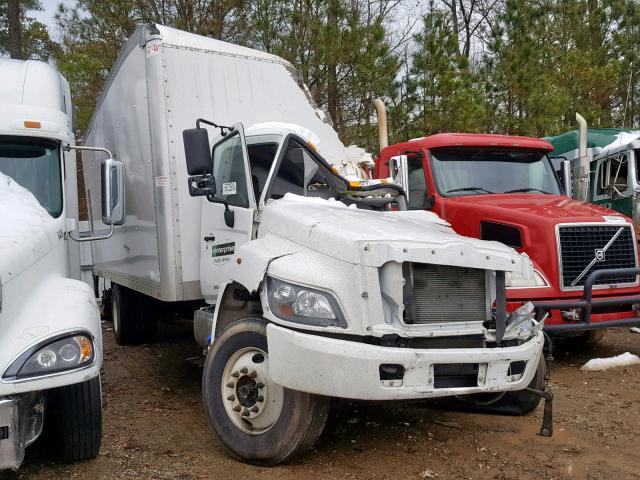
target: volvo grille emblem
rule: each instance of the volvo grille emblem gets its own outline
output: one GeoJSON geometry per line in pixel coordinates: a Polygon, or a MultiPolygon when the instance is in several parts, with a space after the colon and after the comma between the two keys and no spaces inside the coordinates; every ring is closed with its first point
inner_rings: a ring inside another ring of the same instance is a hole
{"type": "Polygon", "coordinates": [[[595,252],[595,259],[599,262],[601,262],[605,260],[605,251],[602,249],[596,249],[595,252]]]}

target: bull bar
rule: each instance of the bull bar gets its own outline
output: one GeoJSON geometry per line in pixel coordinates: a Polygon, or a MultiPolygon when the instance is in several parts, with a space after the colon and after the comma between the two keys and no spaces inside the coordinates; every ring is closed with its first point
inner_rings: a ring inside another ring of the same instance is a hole
{"type": "Polygon", "coordinates": [[[640,326],[640,317],[635,317],[623,319],[617,319],[591,323],[591,315],[594,307],[602,307],[640,304],[640,295],[598,299],[593,299],[593,287],[596,281],[602,276],[619,277],[633,275],[640,275],[640,268],[636,268],[604,269],[593,272],[588,276],[585,282],[582,299],[570,301],[550,301],[532,302],[535,309],[535,316],[536,320],[542,320],[547,312],[557,309],[579,309],[581,313],[579,321],[563,324],[545,324],[544,329],[549,333],[558,333],[618,327],[640,326]]]}

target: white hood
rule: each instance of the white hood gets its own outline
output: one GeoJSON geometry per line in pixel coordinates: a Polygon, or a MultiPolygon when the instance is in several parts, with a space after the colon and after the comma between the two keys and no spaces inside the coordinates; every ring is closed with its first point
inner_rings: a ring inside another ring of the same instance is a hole
{"type": "Polygon", "coordinates": [[[307,198],[288,194],[283,198],[269,203],[264,209],[259,230],[259,236],[270,233],[343,261],[371,266],[380,266],[389,261],[409,261],[495,270],[520,272],[528,278],[531,274],[531,263],[527,256],[519,254],[514,250],[500,243],[486,241],[460,236],[443,220],[429,211],[381,212],[350,208],[340,202],[315,198],[307,198]]]}
{"type": "Polygon", "coordinates": [[[39,203],[30,191],[22,187],[9,177],[0,172],[0,284],[4,284],[22,272],[41,258],[55,246],[58,239],[56,231],[57,223],[39,203]]]}

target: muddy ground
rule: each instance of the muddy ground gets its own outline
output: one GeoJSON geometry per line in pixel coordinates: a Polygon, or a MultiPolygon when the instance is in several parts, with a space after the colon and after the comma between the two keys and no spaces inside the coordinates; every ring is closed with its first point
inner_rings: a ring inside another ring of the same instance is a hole
{"type": "Polygon", "coordinates": [[[103,376],[104,404],[104,435],[100,456],[95,460],[72,465],[57,464],[46,457],[46,445],[36,444],[28,449],[26,461],[19,473],[0,474],[0,479],[181,479],[404,479],[621,479],[640,478],[639,434],[640,365],[596,373],[583,373],[578,368],[593,356],[609,356],[628,351],[640,355],[640,336],[627,329],[609,332],[595,349],[576,352],[557,352],[552,363],[552,388],[555,393],[555,436],[550,439],[536,435],[541,423],[542,407],[530,416],[517,418],[444,411],[429,403],[341,403],[332,410],[330,421],[315,448],[303,457],[289,464],[272,468],[256,468],[229,459],[209,428],[201,403],[200,386],[201,368],[189,359],[199,353],[187,326],[163,325],[156,344],[136,347],[118,347],[113,341],[109,326],[105,324],[105,362],[103,376]]]}

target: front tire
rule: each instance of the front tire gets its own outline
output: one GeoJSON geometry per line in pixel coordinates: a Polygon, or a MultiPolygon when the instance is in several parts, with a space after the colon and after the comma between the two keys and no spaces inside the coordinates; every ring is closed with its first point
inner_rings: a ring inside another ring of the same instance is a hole
{"type": "Polygon", "coordinates": [[[309,449],[321,435],[329,413],[330,398],[288,389],[274,383],[269,377],[266,323],[263,319],[249,318],[234,323],[224,330],[207,356],[203,376],[203,399],[210,424],[229,454],[235,458],[254,465],[269,466],[284,462],[309,449]]]}
{"type": "Polygon", "coordinates": [[[100,376],[81,383],[58,388],[49,391],[47,395],[47,401],[45,427],[45,436],[48,440],[49,448],[53,448],[57,458],[67,462],[73,462],[96,458],[100,449],[102,433],[102,409],[100,376]]]}

